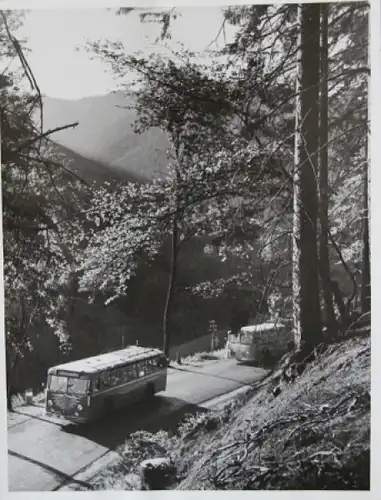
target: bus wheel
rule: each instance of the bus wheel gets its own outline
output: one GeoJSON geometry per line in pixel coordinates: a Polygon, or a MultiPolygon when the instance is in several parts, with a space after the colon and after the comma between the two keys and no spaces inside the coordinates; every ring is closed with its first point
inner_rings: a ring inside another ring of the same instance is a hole
{"type": "Polygon", "coordinates": [[[262,362],[264,366],[270,365],[269,364],[271,360],[271,355],[270,351],[267,347],[263,349],[262,354],[262,362]]]}
{"type": "Polygon", "coordinates": [[[103,415],[107,415],[113,413],[114,409],[114,404],[112,400],[110,399],[106,399],[103,406],[103,415]]]}
{"type": "Polygon", "coordinates": [[[146,387],[144,391],[144,400],[151,400],[153,397],[155,393],[155,387],[153,383],[149,383],[146,387]]]}

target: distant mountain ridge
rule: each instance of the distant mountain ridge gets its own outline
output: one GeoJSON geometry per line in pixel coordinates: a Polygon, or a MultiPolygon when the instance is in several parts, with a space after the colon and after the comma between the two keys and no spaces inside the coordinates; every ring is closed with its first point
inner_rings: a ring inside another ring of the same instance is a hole
{"type": "Polygon", "coordinates": [[[64,156],[69,162],[65,167],[84,181],[90,184],[94,183],[101,184],[106,181],[111,182],[117,179],[122,179],[127,181],[140,183],[148,181],[143,177],[133,173],[107,165],[99,161],[88,158],[58,143],[53,143],[53,151],[64,156]]]}
{"type": "Polygon", "coordinates": [[[44,97],[44,126],[45,130],[54,128],[75,122],[79,122],[78,126],[73,129],[64,130],[51,135],[53,141],[87,158],[104,164],[113,169],[132,174],[140,178],[148,179],[165,173],[167,169],[167,163],[166,150],[168,146],[168,141],[164,133],[158,129],[152,129],[142,134],[135,134],[132,127],[137,115],[134,110],[128,108],[133,102],[132,97],[127,98],[119,92],[101,96],[87,97],[76,100],[44,97]]]}

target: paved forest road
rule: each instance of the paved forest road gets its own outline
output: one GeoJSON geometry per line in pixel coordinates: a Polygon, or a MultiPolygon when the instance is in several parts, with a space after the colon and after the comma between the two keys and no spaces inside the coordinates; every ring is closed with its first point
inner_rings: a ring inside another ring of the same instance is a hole
{"type": "Polygon", "coordinates": [[[167,391],[156,396],[155,402],[146,407],[142,405],[135,405],[82,428],[77,428],[69,423],[61,428],[62,421],[44,418],[41,406],[22,407],[8,420],[8,474],[10,491],[39,491],[56,490],[72,482],[75,475],[96,460],[104,456],[124,442],[129,433],[143,429],[151,431],[162,429],[175,429],[178,422],[185,414],[204,410],[201,405],[206,401],[254,382],[262,378],[266,373],[263,369],[237,364],[235,360],[221,360],[206,363],[200,367],[184,366],[169,370],[167,391]]]}

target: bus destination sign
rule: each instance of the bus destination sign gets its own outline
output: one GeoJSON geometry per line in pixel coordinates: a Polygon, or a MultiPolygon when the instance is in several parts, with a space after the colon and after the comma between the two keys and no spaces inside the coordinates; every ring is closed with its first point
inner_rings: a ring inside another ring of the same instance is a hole
{"type": "Polygon", "coordinates": [[[77,372],[68,371],[64,370],[58,370],[57,375],[67,377],[80,378],[80,374],[77,372]]]}

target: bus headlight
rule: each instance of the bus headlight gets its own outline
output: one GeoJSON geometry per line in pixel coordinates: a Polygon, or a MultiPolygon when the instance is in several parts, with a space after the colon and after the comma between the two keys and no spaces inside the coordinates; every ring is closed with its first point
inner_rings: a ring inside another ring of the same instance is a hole
{"type": "Polygon", "coordinates": [[[77,407],[78,410],[81,411],[83,410],[83,406],[80,404],[78,404],[77,407]]]}
{"type": "Polygon", "coordinates": [[[48,399],[47,404],[50,408],[53,404],[54,403],[50,400],[49,401],[48,399]]]}

